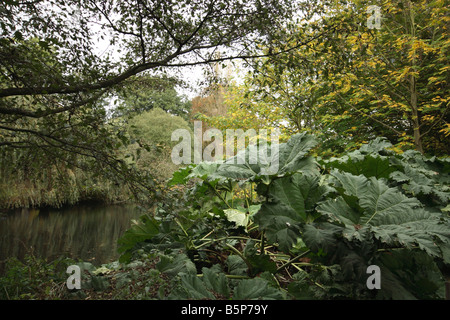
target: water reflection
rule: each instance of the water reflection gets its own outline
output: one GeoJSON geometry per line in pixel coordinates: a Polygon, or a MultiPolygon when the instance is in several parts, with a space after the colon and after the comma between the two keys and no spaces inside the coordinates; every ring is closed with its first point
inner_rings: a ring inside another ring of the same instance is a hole
{"type": "Polygon", "coordinates": [[[22,209],[0,219],[0,272],[3,268],[3,262],[9,257],[23,258],[25,254],[30,253],[38,257],[48,258],[49,261],[61,256],[66,256],[78,260],[89,261],[96,265],[112,261],[118,258],[117,249],[117,240],[130,225],[131,221],[143,213],[137,207],[130,205],[125,206],[111,205],[80,205],[63,209],[48,209],[44,210],[28,209],[22,209]]]}

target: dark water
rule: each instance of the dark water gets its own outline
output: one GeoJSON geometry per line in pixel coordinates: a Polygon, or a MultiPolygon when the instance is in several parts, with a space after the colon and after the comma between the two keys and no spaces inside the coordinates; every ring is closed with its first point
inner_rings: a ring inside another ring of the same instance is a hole
{"type": "Polygon", "coordinates": [[[16,257],[22,259],[27,253],[51,261],[59,257],[68,257],[78,260],[88,261],[97,266],[118,259],[117,246],[117,240],[131,224],[131,220],[136,218],[144,213],[138,207],[131,205],[122,206],[116,205],[79,205],[62,209],[22,209],[0,218],[0,273],[4,268],[4,261],[10,257],[16,257]]]}

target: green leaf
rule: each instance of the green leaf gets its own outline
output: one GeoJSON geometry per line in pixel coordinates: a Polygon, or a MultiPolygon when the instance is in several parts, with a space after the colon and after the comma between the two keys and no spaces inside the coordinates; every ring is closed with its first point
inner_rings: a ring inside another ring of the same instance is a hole
{"type": "Polygon", "coordinates": [[[413,214],[413,212],[421,206],[420,202],[414,198],[410,198],[404,195],[395,188],[389,188],[383,180],[379,180],[373,177],[369,179],[362,175],[357,176],[344,172],[333,171],[334,182],[337,190],[339,190],[343,197],[342,199],[337,199],[338,204],[332,205],[330,201],[320,206],[319,210],[324,211],[332,218],[333,212],[341,217],[341,212],[336,211],[343,209],[343,214],[341,221],[349,218],[352,223],[377,225],[382,224],[400,223],[413,214]],[[358,216],[351,209],[361,212],[361,208],[364,212],[358,216]],[[342,202],[343,198],[346,202],[347,206],[342,202]]]}
{"type": "Polygon", "coordinates": [[[84,274],[84,271],[86,271],[90,274],[94,274],[96,268],[92,263],[88,262],[80,262],[76,264],[76,265],[80,267],[81,274],[84,274]]]}
{"type": "Polygon", "coordinates": [[[333,223],[337,223],[345,225],[355,225],[359,223],[360,217],[359,213],[354,211],[346,202],[343,197],[339,196],[339,197],[333,199],[329,199],[319,204],[316,210],[322,214],[327,216],[329,221],[333,223]]]}
{"type": "Polygon", "coordinates": [[[91,281],[92,288],[97,291],[103,291],[109,288],[110,286],[110,284],[107,277],[103,276],[92,276],[90,281],[91,281]]]}
{"type": "Polygon", "coordinates": [[[174,172],[172,177],[168,182],[168,186],[170,186],[182,184],[186,184],[187,181],[189,181],[189,176],[194,166],[192,165],[180,169],[174,172]]]}
{"type": "Polygon", "coordinates": [[[407,221],[408,217],[412,215],[414,211],[420,207],[420,202],[414,198],[409,198],[402,194],[395,188],[390,188],[383,182],[372,177],[369,181],[367,189],[365,193],[361,195],[359,203],[361,207],[365,209],[365,216],[361,218],[361,223],[374,225],[383,224],[399,223],[403,221],[407,221]]]}
{"type": "Polygon", "coordinates": [[[263,229],[270,243],[278,244],[280,250],[287,252],[296,243],[300,235],[298,224],[303,221],[301,220],[301,216],[284,204],[280,203],[268,204],[264,203],[261,208],[261,209],[255,216],[255,221],[261,229],[263,229]]]}
{"type": "Polygon", "coordinates": [[[387,155],[393,155],[392,151],[388,151],[388,148],[392,147],[392,144],[383,138],[377,138],[374,140],[361,146],[360,149],[348,153],[338,158],[332,158],[328,160],[324,160],[323,163],[327,168],[332,168],[347,172],[356,175],[363,175],[367,177],[384,178],[388,178],[390,173],[396,171],[399,167],[398,165],[394,165],[394,161],[387,155]]]}
{"type": "Polygon", "coordinates": [[[200,163],[193,168],[188,176],[189,179],[194,178],[200,178],[205,180],[209,178],[210,179],[214,179],[218,176],[217,178],[221,178],[220,175],[216,174],[217,168],[218,170],[220,164],[218,163],[200,163]]]}
{"type": "Polygon", "coordinates": [[[211,180],[224,180],[231,179],[235,180],[264,182],[269,185],[271,179],[292,174],[299,171],[307,173],[318,172],[318,167],[313,158],[306,155],[309,151],[316,143],[315,139],[311,136],[304,133],[292,136],[288,142],[279,144],[278,153],[275,147],[271,153],[272,146],[259,146],[257,154],[250,152],[250,146],[238,152],[237,155],[228,159],[223,163],[201,163],[194,168],[189,176],[191,178],[196,177],[211,180]],[[244,159],[243,163],[239,163],[240,159],[244,159]],[[267,155],[267,157],[261,157],[258,155],[267,155]]]}
{"type": "Polygon", "coordinates": [[[246,263],[245,262],[240,256],[236,255],[229,255],[226,260],[226,264],[228,268],[228,273],[232,275],[236,275],[240,276],[247,275],[247,270],[248,268],[246,263]]]}
{"type": "Polygon", "coordinates": [[[248,223],[248,216],[247,211],[246,209],[241,207],[240,209],[232,209],[234,208],[226,209],[224,211],[225,215],[228,220],[235,223],[238,226],[242,226],[246,227],[248,223]]]}
{"type": "Polygon", "coordinates": [[[412,165],[408,163],[402,163],[403,167],[402,171],[395,171],[390,176],[392,179],[402,185],[403,190],[412,195],[430,198],[431,195],[436,201],[444,207],[450,200],[450,188],[448,184],[450,180],[448,173],[444,172],[439,173],[433,170],[426,164],[419,166],[417,163],[412,165]]]}
{"type": "Polygon", "coordinates": [[[445,223],[440,221],[440,219],[434,219],[428,215],[421,219],[419,218],[415,221],[407,221],[401,224],[394,224],[372,227],[371,230],[376,238],[387,244],[394,246],[399,244],[407,248],[411,248],[417,245],[421,249],[426,252],[431,256],[444,257],[443,247],[448,247],[450,243],[450,226],[448,222],[445,223]]]}
{"type": "Polygon", "coordinates": [[[320,175],[304,174],[297,173],[289,177],[278,179],[271,185],[270,194],[268,195],[285,204],[300,215],[305,222],[312,221],[314,217],[310,215],[314,210],[316,205],[331,189],[325,185],[320,185],[320,175]]]}
{"type": "Polygon", "coordinates": [[[216,265],[211,268],[202,268],[203,277],[203,281],[207,289],[212,292],[216,295],[220,295],[222,299],[228,298],[230,295],[230,289],[228,284],[228,280],[226,276],[220,269],[217,265],[216,265]]]}
{"type": "MultiPolygon", "coordinates": [[[[334,178],[333,183],[342,195],[334,199],[329,199],[323,202],[318,206],[317,210],[326,216],[329,222],[340,225],[342,234],[347,240],[372,241],[366,236],[371,235],[383,243],[393,247],[399,247],[410,248],[417,247],[432,256],[443,257],[444,246],[450,242],[449,221],[436,212],[423,209],[421,203],[415,198],[407,197],[396,188],[389,188],[384,180],[379,180],[374,177],[368,178],[362,175],[356,176],[349,173],[334,171],[332,174],[334,178]]],[[[313,245],[316,249],[321,246],[317,242],[311,242],[316,237],[323,242],[330,239],[324,238],[327,234],[322,232],[322,239],[320,232],[312,233],[306,232],[305,243],[309,246],[313,245]]],[[[310,232],[315,231],[310,228],[310,232]]]]}
{"type": "Polygon", "coordinates": [[[180,273],[191,274],[196,274],[196,268],[194,263],[184,254],[178,253],[179,254],[167,255],[159,254],[160,260],[156,265],[156,268],[161,272],[169,275],[174,276],[180,273]]]}
{"type": "Polygon", "coordinates": [[[212,293],[208,291],[204,283],[197,275],[187,274],[181,274],[180,276],[181,280],[181,284],[183,288],[186,292],[189,298],[196,299],[215,299],[212,293]]]}
{"type": "Polygon", "coordinates": [[[251,264],[252,268],[251,272],[253,276],[259,273],[267,271],[273,273],[277,270],[277,266],[275,262],[271,260],[270,256],[266,255],[267,254],[262,254],[256,249],[255,244],[256,244],[254,240],[250,239],[246,244],[244,249],[243,254],[246,260],[251,264]]]}
{"type": "Polygon", "coordinates": [[[341,172],[337,170],[333,170],[331,174],[333,178],[332,181],[338,190],[342,190],[341,195],[353,196],[360,199],[362,195],[367,193],[368,179],[363,175],[359,175],[357,176],[350,173],[345,172],[341,172]]]}
{"type": "Polygon", "coordinates": [[[118,252],[123,255],[119,258],[120,262],[129,262],[130,256],[130,251],[134,248],[136,244],[152,238],[159,233],[159,224],[154,218],[147,215],[144,215],[139,218],[139,220],[126,231],[121,238],[118,239],[118,252]]]}
{"type": "Polygon", "coordinates": [[[381,265],[381,289],[377,294],[378,298],[401,300],[424,299],[445,299],[445,280],[433,259],[425,253],[420,251],[403,250],[394,250],[388,253],[382,254],[376,263],[381,265]]]}
{"type": "Polygon", "coordinates": [[[293,275],[294,282],[293,280],[288,286],[288,292],[298,300],[310,300],[316,298],[311,285],[311,281],[309,281],[308,277],[306,272],[298,272],[293,275]]]}
{"type": "Polygon", "coordinates": [[[321,250],[326,253],[328,252],[337,245],[336,237],[339,232],[343,229],[328,223],[321,223],[319,224],[306,224],[303,229],[302,238],[307,247],[316,252],[321,250]]]}
{"type": "Polygon", "coordinates": [[[310,168],[310,162],[307,166],[305,163],[305,159],[308,153],[317,143],[314,137],[304,132],[292,136],[287,143],[280,145],[279,156],[279,164],[280,170],[278,175],[282,175],[299,171],[300,169],[304,170],[306,167],[310,168]]]}
{"type": "Polygon", "coordinates": [[[260,278],[254,278],[252,279],[247,279],[241,280],[237,286],[234,290],[233,296],[233,300],[254,300],[258,299],[271,300],[279,300],[284,298],[281,292],[275,288],[270,286],[268,282],[260,278]]]}
{"type": "Polygon", "coordinates": [[[278,243],[279,247],[282,251],[287,252],[296,243],[299,236],[299,227],[300,225],[314,220],[315,206],[331,189],[320,184],[319,175],[308,175],[301,173],[296,174],[276,180],[270,185],[269,196],[273,199],[272,202],[264,203],[261,207],[261,209],[254,217],[255,222],[265,231],[268,239],[271,243],[278,243]]]}

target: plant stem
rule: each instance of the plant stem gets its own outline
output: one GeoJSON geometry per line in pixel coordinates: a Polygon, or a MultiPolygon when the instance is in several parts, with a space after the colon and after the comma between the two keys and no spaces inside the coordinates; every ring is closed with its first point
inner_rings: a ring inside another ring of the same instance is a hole
{"type": "Polygon", "coordinates": [[[226,206],[227,204],[228,208],[232,209],[232,206],[230,206],[220,193],[221,192],[219,192],[208,182],[206,182],[207,184],[215,193],[225,204],[226,206]]]}
{"type": "Polygon", "coordinates": [[[174,219],[175,221],[181,229],[185,235],[189,240],[189,242],[191,246],[191,248],[195,248],[193,249],[197,250],[197,248],[194,243],[192,239],[192,238],[189,237],[189,235],[183,227],[182,225],[177,218],[174,219]]]}
{"type": "Polygon", "coordinates": [[[261,234],[261,250],[260,255],[263,255],[265,252],[264,246],[265,244],[265,234],[264,229],[261,234]]]}
{"type": "Polygon", "coordinates": [[[250,206],[248,199],[247,192],[245,188],[243,189],[244,193],[244,196],[246,203],[248,209],[250,206]]]}
{"type": "Polygon", "coordinates": [[[253,268],[253,266],[251,264],[241,252],[232,246],[228,244],[227,245],[228,247],[239,256],[240,256],[242,260],[246,263],[247,266],[250,273],[253,268]]]}
{"type": "Polygon", "coordinates": [[[187,233],[177,218],[174,219],[175,221],[181,229],[185,235],[185,236],[189,237],[188,233],[187,233]]]}
{"type": "Polygon", "coordinates": [[[204,240],[206,238],[214,232],[214,230],[212,230],[202,238],[199,240],[204,240]]]}
{"type": "Polygon", "coordinates": [[[228,278],[233,279],[250,279],[250,277],[248,276],[232,275],[224,275],[228,278]]]}
{"type": "MultiPolygon", "coordinates": [[[[231,275],[225,274],[225,278],[226,277],[230,279],[249,279],[252,277],[240,275],[231,275]]],[[[205,275],[201,274],[197,274],[197,277],[202,277],[205,275]]]]}
{"type": "Polygon", "coordinates": [[[278,268],[278,269],[274,272],[277,273],[283,269],[297,260],[311,252],[311,250],[308,250],[298,255],[287,262],[278,268]]]}
{"type": "MultiPolygon", "coordinates": [[[[223,240],[230,239],[244,240],[248,240],[251,239],[247,237],[235,236],[227,236],[229,237],[224,237],[216,239],[205,239],[205,237],[204,237],[200,240],[207,241],[197,246],[197,249],[201,247],[211,243],[216,242],[223,240]]],[[[255,241],[261,241],[258,239],[252,239],[255,241]]]]}

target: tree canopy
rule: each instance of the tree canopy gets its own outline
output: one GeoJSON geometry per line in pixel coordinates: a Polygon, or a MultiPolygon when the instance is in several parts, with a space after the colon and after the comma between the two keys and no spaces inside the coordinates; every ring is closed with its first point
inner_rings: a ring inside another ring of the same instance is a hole
{"type": "MultiPolygon", "coordinates": [[[[251,86],[259,98],[282,109],[297,132],[307,130],[323,137],[324,142],[329,148],[342,151],[348,148],[354,148],[365,142],[380,136],[386,137],[397,146],[397,150],[405,150],[412,147],[422,153],[439,154],[449,154],[449,51],[448,9],[442,1],[402,1],[375,2],[382,16],[379,28],[370,28],[366,25],[371,15],[367,13],[367,3],[359,1],[348,1],[332,2],[324,7],[325,14],[308,24],[298,25],[296,30],[298,37],[312,36],[321,33],[339,21],[339,30],[316,39],[308,44],[284,54],[256,60],[250,80],[251,86]]],[[[291,38],[286,38],[275,46],[280,50],[291,44],[291,38]]]]}
{"type": "Polygon", "coordinates": [[[112,172],[140,185],[146,180],[137,173],[131,173],[126,164],[117,157],[117,149],[129,142],[119,121],[109,121],[106,111],[112,98],[125,86],[129,88],[138,75],[159,76],[166,69],[234,59],[245,59],[266,55],[257,48],[276,36],[274,26],[281,25],[292,15],[293,7],[289,1],[258,0],[254,1],[147,1],[143,0],[127,1],[104,0],[100,1],[69,0],[65,1],[18,1],[10,0],[0,3],[0,147],[4,150],[16,149],[36,157],[39,153],[79,167],[80,163],[75,157],[86,157],[92,170],[112,172]],[[219,50],[224,53],[218,58],[215,53],[219,50]]]}

